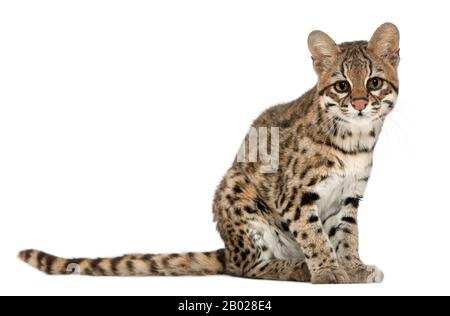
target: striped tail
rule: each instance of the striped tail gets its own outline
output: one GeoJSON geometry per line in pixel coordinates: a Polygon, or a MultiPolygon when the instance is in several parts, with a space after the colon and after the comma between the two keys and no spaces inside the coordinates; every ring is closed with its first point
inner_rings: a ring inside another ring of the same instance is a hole
{"type": "Polygon", "coordinates": [[[41,271],[51,275],[65,275],[76,274],[92,276],[176,276],[199,275],[214,275],[224,273],[225,267],[225,251],[223,249],[213,252],[173,254],[167,255],[153,255],[149,254],[143,255],[129,255],[113,258],[86,259],[82,258],[76,259],[66,259],[47,254],[43,252],[35,250],[27,250],[19,252],[19,258],[25,262],[41,271]]]}

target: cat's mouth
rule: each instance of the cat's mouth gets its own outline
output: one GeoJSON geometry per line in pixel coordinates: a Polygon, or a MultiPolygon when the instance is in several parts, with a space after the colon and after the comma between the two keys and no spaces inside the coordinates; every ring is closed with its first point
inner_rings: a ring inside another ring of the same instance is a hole
{"type": "Polygon", "coordinates": [[[359,125],[364,124],[362,125],[367,124],[373,121],[373,117],[371,116],[370,112],[361,111],[354,113],[348,113],[342,117],[350,124],[355,124],[359,125]]]}
{"type": "Polygon", "coordinates": [[[352,114],[347,114],[346,117],[359,121],[369,119],[369,114],[367,112],[361,111],[357,111],[359,112],[350,113],[352,114]]]}

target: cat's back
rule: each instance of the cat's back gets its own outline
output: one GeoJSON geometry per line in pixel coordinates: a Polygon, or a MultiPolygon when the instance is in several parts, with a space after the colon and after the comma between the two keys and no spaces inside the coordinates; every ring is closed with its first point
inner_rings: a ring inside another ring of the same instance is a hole
{"type": "Polygon", "coordinates": [[[254,127],[278,127],[282,129],[286,129],[291,127],[307,113],[314,99],[315,87],[306,93],[300,98],[288,103],[284,104],[277,105],[270,108],[265,111],[256,119],[252,125],[254,127]]]}

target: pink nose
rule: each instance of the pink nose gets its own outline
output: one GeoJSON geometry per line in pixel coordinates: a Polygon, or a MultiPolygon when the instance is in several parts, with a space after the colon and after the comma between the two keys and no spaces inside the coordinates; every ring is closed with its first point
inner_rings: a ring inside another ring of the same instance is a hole
{"type": "Polygon", "coordinates": [[[361,111],[365,109],[368,103],[368,101],[364,99],[360,99],[352,101],[352,104],[355,109],[359,111],[361,111]]]}

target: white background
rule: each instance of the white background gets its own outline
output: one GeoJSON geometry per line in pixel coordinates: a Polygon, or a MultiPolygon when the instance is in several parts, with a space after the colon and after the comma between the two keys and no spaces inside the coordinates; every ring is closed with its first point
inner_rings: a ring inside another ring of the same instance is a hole
{"type": "Polygon", "coordinates": [[[241,1],[173,1],[16,1],[0,1],[0,294],[151,295],[333,295],[450,294],[449,253],[448,245],[450,210],[448,204],[449,89],[448,32],[450,25],[445,1],[241,1]],[[377,149],[374,171],[361,211],[361,253],[367,263],[376,264],[387,274],[382,285],[315,286],[308,284],[249,280],[228,277],[124,278],[48,277],[30,268],[16,259],[16,253],[23,248],[36,248],[64,256],[112,256],[130,252],[168,252],[213,250],[223,247],[212,220],[211,205],[215,188],[230,165],[245,133],[254,118],[268,106],[294,99],[313,86],[316,80],[305,41],[310,31],[320,29],[330,34],[337,42],[370,38],[377,26],[386,21],[396,22],[401,32],[401,91],[398,106],[387,122],[377,149]]]}

